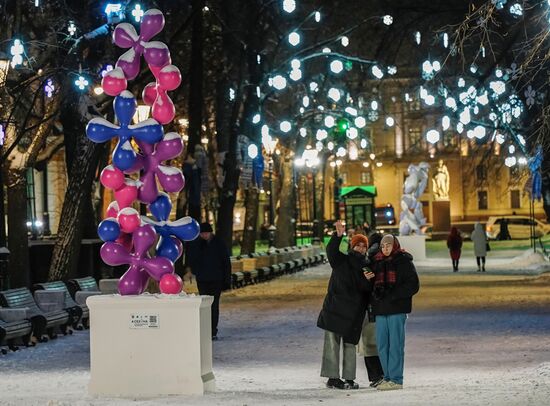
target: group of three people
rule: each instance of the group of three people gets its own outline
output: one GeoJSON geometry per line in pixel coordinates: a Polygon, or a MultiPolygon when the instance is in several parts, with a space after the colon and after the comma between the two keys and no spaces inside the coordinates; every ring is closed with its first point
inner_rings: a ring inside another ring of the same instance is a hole
{"type": "Polygon", "coordinates": [[[318,327],[325,329],[321,376],[328,378],[327,387],[341,389],[357,389],[356,376],[356,346],[361,341],[360,352],[364,354],[370,385],[380,390],[402,389],[403,382],[405,334],[405,326],[407,315],[412,310],[412,297],[419,291],[419,280],[412,260],[412,256],[401,248],[397,238],[389,234],[383,236],[372,234],[370,249],[368,239],[365,235],[357,234],[352,237],[348,254],[339,251],[344,232],[344,225],[339,221],[335,223],[336,229],[327,246],[327,257],[332,269],[327,292],[317,323],[318,327]],[[340,375],[340,349],[343,345],[342,373],[340,375]]]}

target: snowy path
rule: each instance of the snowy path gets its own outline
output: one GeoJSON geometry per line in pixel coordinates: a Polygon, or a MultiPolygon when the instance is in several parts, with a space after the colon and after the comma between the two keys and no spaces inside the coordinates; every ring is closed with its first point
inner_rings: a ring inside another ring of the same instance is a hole
{"type": "MultiPolygon", "coordinates": [[[[325,286],[329,270],[326,265],[235,292],[222,301],[221,340],[213,343],[217,392],[203,397],[169,397],[145,400],[121,399],[93,399],[86,394],[89,377],[89,341],[87,332],[76,332],[73,336],[60,338],[47,344],[0,357],[0,405],[7,405],[180,405],[368,405],[396,404],[419,405],[546,405],[550,396],[550,311],[536,306],[512,310],[485,308],[473,312],[459,308],[447,310],[423,306],[412,314],[408,322],[405,375],[405,390],[382,394],[373,390],[339,391],[324,389],[324,380],[319,375],[323,332],[314,326],[324,290],[316,287],[317,292],[302,299],[292,296],[296,289],[308,292],[309,286],[325,286]],[[258,299],[263,293],[268,299],[258,299]]],[[[362,385],[368,384],[362,359],[358,357],[357,380],[362,385]]],[[[426,285],[424,290],[436,289],[426,285]]]]}

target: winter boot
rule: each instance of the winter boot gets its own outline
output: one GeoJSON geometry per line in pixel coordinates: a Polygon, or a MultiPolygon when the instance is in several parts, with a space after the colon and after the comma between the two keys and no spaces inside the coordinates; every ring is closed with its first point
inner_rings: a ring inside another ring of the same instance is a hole
{"type": "Polygon", "coordinates": [[[359,389],[359,385],[353,380],[345,380],[346,389],[353,389],[351,390],[359,389]]]}
{"type": "Polygon", "coordinates": [[[369,386],[373,388],[377,388],[380,384],[384,382],[384,378],[382,377],[380,377],[380,378],[371,382],[369,386]]]}
{"type": "Polygon", "coordinates": [[[332,389],[346,389],[346,383],[341,380],[337,378],[329,378],[327,382],[326,383],[326,387],[332,389]]]}
{"type": "Polygon", "coordinates": [[[398,390],[403,388],[403,385],[390,381],[385,381],[378,385],[377,389],[383,391],[398,390]]]}

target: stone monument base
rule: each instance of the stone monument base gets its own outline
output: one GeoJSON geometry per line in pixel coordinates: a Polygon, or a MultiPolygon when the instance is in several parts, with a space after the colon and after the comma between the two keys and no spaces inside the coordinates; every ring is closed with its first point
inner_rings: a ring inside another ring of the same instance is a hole
{"type": "Polygon", "coordinates": [[[398,236],[401,247],[411,254],[413,256],[413,260],[426,260],[426,235],[414,235],[402,236],[398,236]]]}
{"type": "Polygon", "coordinates": [[[215,390],[215,382],[212,369],[211,314],[210,308],[213,300],[212,296],[154,295],[145,294],[137,296],[105,295],[88,297],[87,304],[90,310],[90,351],[91,377],[88,390],[91,395],[138,398],[167,395],[198,394],[215,390]]]}

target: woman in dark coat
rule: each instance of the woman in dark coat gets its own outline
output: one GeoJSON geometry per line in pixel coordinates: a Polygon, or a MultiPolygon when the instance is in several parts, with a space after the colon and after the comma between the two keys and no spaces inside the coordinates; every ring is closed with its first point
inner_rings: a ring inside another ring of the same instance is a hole
{"type": "Polygon", "coordinates": [[[387,390],[402,389],[403,385],[404,354],[405,340],[405,326],[407,315],[412,309],[412,296],[419,291],[419,280],[410,254],[401,249],[398,240],[393,235],[385,234],[380,243],[381,252],[376,255],[375,276],[372,299],[373,312],[376,319],[376,338],[379,357],[384,371],[384,381],[377,386],[377,390],[387,390]]]}
{"type": "Polygon", "coordinates": [[[355,346],[359,341],[368,302],[368,295],[371,290],[371,284],[369,280],[375,275],[366,268],[366,253],[368,245],[368,238],[363,235],[355,235],[351,241],[352,248],[348,255],[340,252],[339,248],[344,230],[343,224],[339,221],[335,223],[336,229],[327,246],[327,257],[332,268],[327,294],[317,321],[317,326],[325,330],[321,376],[329,378],[326,387],[342,389],[357,389],[358,385],[354,381],[356,377],[356,351],[355,346]],[[345,381],[340,380],[340,345],[343,341],[343,361],[342,376],[345,381]]]}
{"type": "Polygon", "coordinates": [[[449,250],[452,261],[453,269],[454,273],[458,271],[459,260],[461,255],[461,251],[463,240],[458,231],[457,227],[452,227],[449,235],[447,241],[447,246],[449,250]]]}

